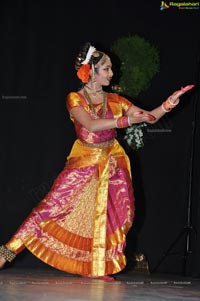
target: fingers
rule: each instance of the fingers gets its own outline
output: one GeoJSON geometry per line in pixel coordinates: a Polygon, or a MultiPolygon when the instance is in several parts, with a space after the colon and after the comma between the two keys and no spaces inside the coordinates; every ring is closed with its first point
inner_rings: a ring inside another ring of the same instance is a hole
{"type": "Polygon", "coordinates": [[[135,111],[133,115],[137,117],[142,117],[143,115],[143,111],[137,111],[136,113],[135,111]]]}
{"type": "Polygon", "coordinates": [[[188,85],[184,87],[181,87],[181,89],[177,91],[176,91],[171,95],[181,94],[181,95],[195,87],[195,85],[188,85]]]}
{"type": "Polygon", "coordinates": [[[192,89],[193,87],[194,89],[194,85],[188,85],[186,86],[181,88],[181,91],[185,92],[184,93],[192,89]]]}
{"type": "Polygon", "coordinates": [[[184,87],[181,87],[181,89],[177,91],[174,92],[171,96],[171,98],[170,96],[172,102],[175,102],[177,99],[178,98],[188,91],[195,87],[194,85],[188,85],[184,87]]]}
{"type": "Polygon", "coordinates": [[[151,122],[156,120],[156,117],[151,114],[147,113],[145,113],[142,111],[137,111],[136,113],[135,111],[133,115],[136,117],[137,117],[138,121],[141,122],[143,121],[144,123],[144,121],[151,122]]]}
{"type": "Polygon", "coordinates": [[[149,114],[147,114],[147,121],[155,121],[156,119],[157,118],[153,115],[149,114]]]}
{"type": "Polygon", "coordinates": [[[151,114],[147,113],[148,114],[144,114],[143,117],[143,121],[150,122],[152,122],[156,120],[156,117],[151,114]]]}

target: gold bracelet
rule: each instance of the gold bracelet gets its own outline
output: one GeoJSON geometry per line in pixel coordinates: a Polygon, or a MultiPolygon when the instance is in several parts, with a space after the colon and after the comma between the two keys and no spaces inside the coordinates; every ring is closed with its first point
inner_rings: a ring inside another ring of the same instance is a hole
{"type": "Polygon", "coordinates": [[[172,103],[170,98],[169,98],[163,102],[162,105],[162,110],[165,112],[170,112],[175,106],[176,108],[176,105],[180,102],[174,103],[172,103]]]}
{"type": "Polygon", "coordinates": [[[167,100],[170,105],[173,106],[173,107],[177,105],[177,104],[171,101],[171,97],[170,96],[167,100]]]}
{"type": "Polygon", "coordinates": [[[166,109],[165,104],[165,102],[163,102],[162,105],[162,110],[167,113],[168,112],[172,111],[170,110],[172,109],[166,109]]]}
{"type": "Polygon", "coordinates": [[[1,246],[0,247],[0,256],[2,256],[6,261],[11,262],[15,259],[16,255],[16,254],[3,245],[1,246]]]}

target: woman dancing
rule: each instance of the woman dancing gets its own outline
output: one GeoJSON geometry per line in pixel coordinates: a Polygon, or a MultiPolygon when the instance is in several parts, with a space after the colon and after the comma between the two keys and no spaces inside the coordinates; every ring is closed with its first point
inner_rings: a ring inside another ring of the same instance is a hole
{"type": "Polygon", "coordinates": [[[0,268],[4,266],[7,261],[11,262],[25,247],[44,262],[60,270],[79,275],[110,281],[114,280],[113,274],[120,272],[126,266],[126,259],[124,253],[126,242],[126,235],[132,225],[134,218],[134,198],[129,159],[116,137],[116,128],[124,128],[140,122],[155,123],[165,114],[171,111],[179,102],[179,97],[194,86],[192,85],[182,88],[174,93],[158,107],[149,112],[138,107],[125,98],[117,94],[107,93],[102,88],[109,85],[113,75],[111,59],[103,52],[97,50],[87,42],[81,49],[76,59],[75,66],[79,78],[83,84],[81,89],[76,92],[71,92],[67,95],[66,104],[75,128],[77,138],[67,159],[65,166],[54,182],[49,192],[32,211],[8,242],[0,247],[0,268]]]}

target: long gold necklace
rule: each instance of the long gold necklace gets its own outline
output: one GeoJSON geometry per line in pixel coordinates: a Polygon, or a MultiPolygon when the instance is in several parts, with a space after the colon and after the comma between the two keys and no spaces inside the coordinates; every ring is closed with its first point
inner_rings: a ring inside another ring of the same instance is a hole
{"type": "MultiPolygon", "coordinates": [[[[85,90],[87,89],[83,89],[84,95],[88,102],[91,110],[93,114],[97,117],[98,117],[98,116],[95,110],[94,106],[90,97],[87,91],[85,90]]],[[[102,111],[101,118],[105,118],[107,109],[107,99],[106,94],[103,90],[103,107],[102,111]]]]}

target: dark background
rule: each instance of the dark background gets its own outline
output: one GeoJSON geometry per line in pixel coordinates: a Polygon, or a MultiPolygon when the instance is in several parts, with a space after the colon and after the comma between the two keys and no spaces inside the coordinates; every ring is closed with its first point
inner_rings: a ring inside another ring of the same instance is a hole
{"type": "MultiPolygon", "coordinates": [[[[160,1],[155,1],[109,0],[95,1],[17,1],[1,1],[0,8],[0,39],[1,43],[0,58],[0,139],[1,143],[0,152],[0,240],[2,244],[6,242],[31,210],[49,190],[53,181],[62,169],[75,137],[72,123],[69,118],[65,103],[65,98],[68,92],[80,88],[74,69],[74,61],[81,44],[88,40],[102,49],[109,49],[113,41],[127,34],[139,34],[159,49],[160,57],[160,72],[154,78],[148,90],[142,93],[135,102],[144,108],[151,109],[160,104],[175,90],[185,85],[194,83],[196,88],[182,97],[180,105],[156,124],[148,129],[145,135],[145,147],[136,153],[127,150],[131,160],[136,199],[136,219],[133,227],[128,236],[127,249],[144,253],[149,261],[150,269],[155,272],[186,274],[196,277],[200,276],[200,206],[199,173],[200,162],[199,155],[200,142],[199,138],[200,122],[199,102],[200,34],[199,35],[200,10],[179,10],[175,6],[160,12],[160,1]],[[191,211],[190,219],[188,224],[188,206],[191,211]],[[190,247],[185,245],[189,237],[190,247]],[[182,265],[185,254],[186,266],[182,265]],[[166,256],[162,257],[167,252],[166,256]]],[[[42,266],[45,265],[25,250],[13,265],[20,266],[42,266]]]]}

